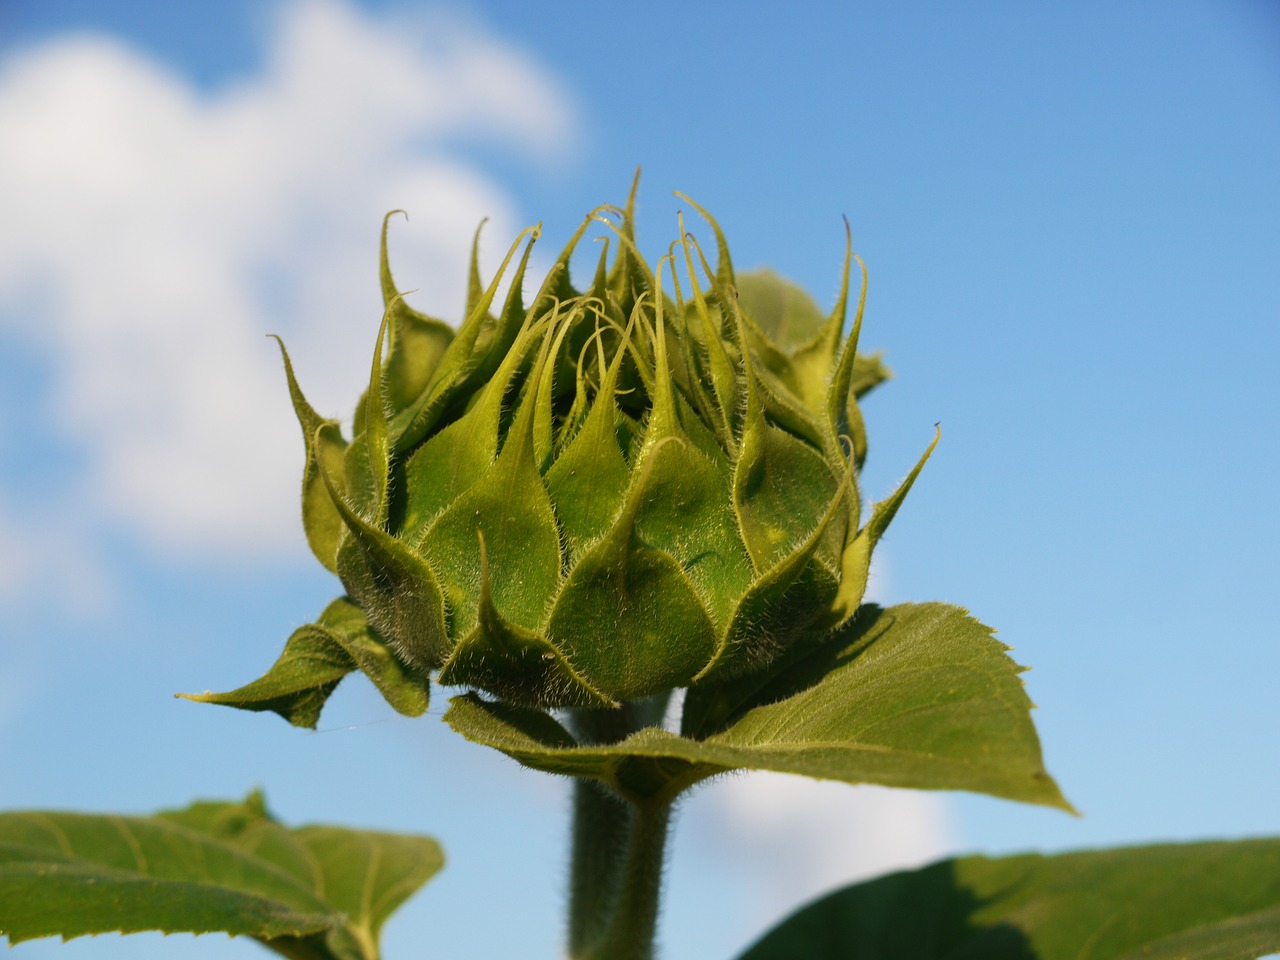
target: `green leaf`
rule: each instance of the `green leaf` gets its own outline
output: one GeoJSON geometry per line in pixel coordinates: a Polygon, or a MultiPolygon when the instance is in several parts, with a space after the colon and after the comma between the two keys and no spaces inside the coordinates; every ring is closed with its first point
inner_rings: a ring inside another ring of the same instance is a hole
{"type": "MultiPolygon", "coordinates": [[[[757,571],[766,572],[796,550],[798,540],[804,540],[823,514],[840,480],[818,451],[788,432],[766,421],[762,391],[752,364],[744,357],[744,376],[747,398],[740,452],[734,470],[732,485],[733,502],[742,535],[757,571]]],[[[746,342],[745,319],[740,311],[733,311],[740,341],[746,342]]],[[[843,536],[842,528],[834,533],[838,543],[843,536]]]]}
{"type": "Polygon", "coordinates": [[[733,500],[743,537],[758,572],[767,571],[792,552],[818,523],[840,481],[817,451],[792,435],[766,422],[761,415],[749,421],[733,476],[733,500]]]}
{"type": "Polygon", "coordinates": [[[878,542],[889,526],[940,439],[940,427],[936,427],[934,439],[908,475],[888,498],[874,505],[871,519],[855,534],[851,527],[846,530],[846,538],[841,557],[841,573],[839,587],[831,605],[831,623],[837,626],[843,624],[856,613],[864,595],[869,576],[872,554],[878,542]]]}
{"type": "MultiPolygon", "coordinates": [[[[502,277],[524,237],[538,233],[538,228],[527,228],[514,241],[490,284],[479,296],[479,278],[476,263],[479,229],[473,247],[471,291],[468,296],[467,316],[446,348],[432,374],[428,388],[422,392],[414,403],[397,413],[390,427],[391,444],[396,456],[401,457],[411,451],[428,435],[452,400],[490,378],[497,366],[486,364],[487,357],[498,352],[494,349],[496,337],[500,342],[505,333],[495,335],[494,330],[499,321],[488,312],[502,277]],[[482,333],[488,333],[484,343],[480,342],[482,333]]],[[[528,249],[512,284],[519,288],[528,254],[528,249]]]]}
{"type": "Polygon", "coordinates": [[[491,581],[485,540],[480,536],[481,587],[476,625],[469,634],[460,640],[438,675],[440,684],[478,687],[516,704],[541,707],[545,706],[616,707],[617,703],[603,696],[574,671],[562,653],[546,637],[505,620],[493,606],[491,581]]]}
{"type": "Polygon", "coordinates": [[[730,469],[723,455],[714,460],[675,432],[673,441],[648,447],[646,465],[649,470],[644,499],[637,508],[637,534],[643,542],[670,555],[681,567],[710,616],[717,635],[725,629],[738,599],[747,591],[755,574],[745,547],[740,538],[730,496],[730,469]]]}
{"type": "Polygon", "coordinates": [[[430,437],[409,459],[407,472],[407,504],[398,534],[408,540],[413,540],[476,482],[493,463],[498,451],[504,398],[518,369],[524,362],[526,354],[537,342],[532,330],[526,325],[491,379],[476,395],[474,404],[458,419],[430,437]]]}
{"type": "Polygon", "coordinates": [[[625,312],[629,313],[635,297],[642,292],[653,288],[653,276],[635,245],[635,201],[640,173],[637,168],[624,209],[611,208],[622,216],[619,227],[606,220],[606,224],[614,229],[620,240],[615,261],[607,276],[608,288],[625,312]]]}
{"type": "Polygon", "coordinates": [[[372,503],[367,507],[361,504],[379,526],[385,525],[387,518],[390,471],[390,454],[387,427],[386,407],[383,386],[383,364],[384,342],[390,322],[389,312],[384,314],[377,338],[371,365],[370,383],[360,404],[363,409],[363,435],[357,439],[362,442],[373,486],[372,503]]]}
{"type": "Polygon", "coordinates": [[[357,513],[345,499],[333,478],[333,465],[340,457],[335,438],[336,428],[327,423],[317,431],[316,442],[321,476],[332,500],[351,534],[341,542],[338,557],[338,570],[345,587],[366,613],[373,625],[394,647],[403,660],[422,670],[433,669],[445,660],[450,646],[445,625],[444,599],[434,573],[427,561],[401,542],[357,513]]]}
{"type": "Polygon", "coordinates": [[[387,917],[444,865],[440,846],[428,838],[311,825],[290,831],[271,818],[257,792],[241,803],[205,802],[149,818],[50,812],[21,812],[0,815],[0,932],[13,944],[44,936],[150,931],[249,935],[285,956],[325,960],[377,960],[378,934],[387,917]]]}
{"type": "MultiPolygon", "coordinates": [[[[537,628],[561,578],[561,542],[551,502],[533,459],[533,416],[537,401],[535,389],[528,389],[495,462],[453,504],[443,511],[428,529],[419,549],[440,573],[440,582],[449,603],[450,629],[454,638],[468,635],[478,623],[482,583],[480,537],[486,545],[486,563],[492,570],[492,605],[503,618],[528,630],[537,628]]],[[[530,385],[536,385],[537,377],[530,377],[530,385]]]]}
{"type": "Polygon", "coordinates": [[[851,228],[846,217],[845,222],[846,246],[839,293],[831,314],[811,339],[796,349],[791,356],[792,366],[795,371],[801,396],[811,409],[821,409],[837,362],[847,313],[850,271],[853,260],[857,259],[862,273],[857,313],[848,343],[849,348],[856,349],[865,300],[867,275],[863,261],[853,253],[851,228]]]}
{"type": "Polygon", "coordinates": [[[1045,769],[1018,668],[988,628],[958,609],[938,603],[881,608],[868,606],[843,629],[796,648],[768,672],[705,688],[695,685],[686,698],[682,737],[651,726],[615,744],[579,746],[557,722],[541,712],[504,707],[472,697],[454,698],[444,719],[459,733],[504,752],[529,767],[555,773],[594,778],[622,791],[670,798],[697,781],[731,769],[767,769],[825,779],[925,789],[962,789],[1071,810],[1045,769]]]}
{"type": "Polygon", "coordinates": [[[715,634],[709,618],[687,577],[669,554],[639,544],[630,529],[612,531],[596,544],[572,571],[556,601],[547,631],[578,672],[607,697],[620,700],[640,699],[687,683],[709,660],[715,648],[715,634]]]}
{"type": "Polygon", "coordinates": [[[403,299],[392,277],[387,248],[388,224],[393,215],[405,211],[393,211],[384,216],[380,248],[380,282],[385,306],[391,321],[390,339],[386,367],[385,393],[391,411],[398,412],[413,403],[429,386],[436,368],[454,335],[453,329],[441,320],[425,315],[409,306],[403,299]]]}
{"type": "MultiPolygon", "coordinates": [[[[321,426],[331,422],[320,416],[308,403],[296,379],[289,356],[282,340],[274,337],[280,348],[292,402],[303,433],[306,453],[302,487],[302,514],[305,533],[313,553],[330,572],[336,573],[336,556],[344,525],[320,476],[314,437],[321,426]]],[[[345,449],[345,443],[339,434],[336,442],[345,449]]],[[[339,486],[345,485],[345,476],[338,479],[339,486]]]]}
{"type": "Polygon", "coordinates": [[[316,623],[303,626],[291,635],[282,654],[263,677],[228,693],[178,694],[183,699],[231,706],[246,710],[275,712],[296,726],[314,729],[326,700],[343,677],[352,670],[361,670],[370,678],[392,707],[405,716],[421,716],[428,707],[429,681],[425,676],[406,670],[369,625],[362,610],[346,597],[331,602],[316,623]]]}
{"type": "Polygon", "coordinates": [[[813,299],[803,288],[766,268],[737,274],[736,283],[739,303],[744,312],[776,345],[787,351],[794,351],[813,339],[823,327],[827,318],[813,299]]]}
{"type": "Polygon", "coordinates": [[[743,955],[741,960],[832,960],[856,957],[891,957],[906,960],[1075,960],[1086,957],[1090,960],[1250,960],[1280,950],[1280,838],[1105,850],[1049,856],[1027,855],[998,859],[971,857],[941,862],[918,871],[898,873],[841,889],[806,907],[784,921],[743,955]]]}
{"type": "MultiPolygon", "coordinates": [[[[635,474],[610,528],[590,545],[570,571],[551,610],[547,627],[548,634],[578,671],[606,697],[619,700],[639,699],[687,684],[712,656],[717,640],[709,614],[689,576],[675,557],[641,538],[636,525],[642,505],[650,498],[658,450],[683,443],[677,436],[646,440],[635,474]]],[[[649,434],[662,433],[664,417],[658,417],[649,434]]]]}
{"type": "MultiPolygon", "coordinates": [[[[534,243],[540,238],[542,228],[539,224],[525,231],[529,238],[510,281],[503,307],[496,317],[481,323],[473,344],[473,354],[465,375],[456,385],[463,394],[472,394],[490,380],[506,358],[521,331],[540,311],[532,306],[542,302],[548,285],[553,283],[559,271],[554,265],[535,296],[530,309],[526,310],[523,299],[524,281],[534,243]]],[[[492,291],[505,272],[505,261],[489,289],[492,291]]],[[[464,331],[459,329],[458,339],[463,339],[464,331]]]]}
{"type": "Polygon", "coordinates": [[[605,532],[616,515],[630,480],[630,471],[617,440],[618,413],[615,401],[618,385],[618,374],[626,352],[619,348],[607,368],[601,372],[601,385],[582,425],[547,472],[545,480],[563,532],[571,561],[579,558],[585,546],[605,532]]]}
{"type": "Polygon", "coordinates": [[[851,394],[859,399],[875,387],[891,378],[892,374],[890,370],[884,363],[879,353],[868,355],[857,354],[853,360],[849,388],[851,394]]]}
{"type": "Polygon", "coordinates": [[[712,389],[705,399],[714,401],[703,413],[730,454],[736,454],[736,435],[740,387],[739,376],[723,338],[723,319],[719,310],[711,311],[699,285],[690,247],[691,239],[682,228],[679,245],[682,249],[693,300],[684,305],[677,271],[673,269],[672,279],[678,303],[684,315],[684,333],[687,340],[686,347],[690,364],[695,373],[694,381],[710,382],[712,389]]]}
{"type": "Polygon", "coordinates": [[[639,466],[646,474],[643,499],[636,504],[636,528],[640,541],[671,556],[681,567],[709,615],[718,636],[725,629],[737,600],[748,590],[755,572],[740,535],[731,497],[731,467],[721,448],[674,388],[666,345],[666,331],[661,303],[656,310],[654,397],[639,466]],[[703,430],[689,433],[687,424],[695,424],[703,430]]]}

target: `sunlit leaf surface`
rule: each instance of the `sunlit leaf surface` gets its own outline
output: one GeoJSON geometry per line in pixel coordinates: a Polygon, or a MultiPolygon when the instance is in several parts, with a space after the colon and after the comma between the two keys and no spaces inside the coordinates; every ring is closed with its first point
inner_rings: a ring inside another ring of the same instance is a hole
{"type": "Polygon", "coordinates": [[[800,910],[751,947],[739,960],[849,960],[853,958],[894,958],[898,960],[1205,960],[1251,960],[1280,950],[1280,839],[1139,847],[1048,856],[1028,855],[996,859],[972,857],[940,862],[918,871],[899,873],[844,888],[800,910]]]}
{"type": "Polygon", "coordinates": [[[54,812],[19,812],[0,815],[0,932],[13,944],[38,937],[148,931],[199,933],[217,932],[251,936],[284,956],[314,960],[378,960],[378,934],[387,917],[444,865],[440,847],[429,838],[316,826],[287,829],[267,814],[261,795],[255,793],[241,803],[207,802],[146,818],[54,812]]]}
{"type": "Polygon", "coordinates": [[[882,608],[867,606],[847,625],[778,662],[772,669],[708,688],[694,687],[686,697],[683,736],[650,726],[613,745],[581,745],[550,715],[469,696],[454,698],[445,720],[465,736],[503,751],[525,765],[550,772],[596,778],[628,794],[672,796],[698,780],[732,769],[764,769],[848,782],[930,789],[961,789],[1070,809],[1044,767],[1019,669],[989,629],[959,609],[938,603],[882,608]]]}

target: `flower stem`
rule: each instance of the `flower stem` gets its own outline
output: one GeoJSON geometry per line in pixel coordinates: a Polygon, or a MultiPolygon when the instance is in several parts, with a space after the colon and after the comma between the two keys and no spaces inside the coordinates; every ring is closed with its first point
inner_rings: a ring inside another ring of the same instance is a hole
{"type": "Polygon", "coordinates": [[[666,840],[670,821],[671,804],[665,800],[634,804],[631,816],[628,847],[616,906],[607,928],[587,957],[591,960],[652,960],[660,899],[666,840]]]}
{"type": "MultiPolygon", "coordinates": [[[[581,779],[575,782],[569,896],[568,948],[570,958],[611,957],[604,946],[624,914],[633,925],[637,906],[629,902],[644,885],[634,874],[645,860],[637,861],[638,847],[653,847],[653,818],[643,817],[636,806],[594,780],[581,779]]],[[[660,722],[668,698],[664,697],[624,704],[617,710],[575,710],[569,719],[579,742],[605,744],[619,742],[635,731],[660,722]]],[[[651,951],[666,827],[665,816],[657,838],[657,874],[650,893],[641,895],[653,898],[644,950],[651,951]]],[[[633,955],[649,957],[649,951],[633,955]]]]}
{"type": "Polygon", "coordinates": [[[570,878],[570,900],[568,942],[570,957],[582,957],[604,933],[617,903],[632,815],[630,807],[620,798],[610,794],[602,785],[590,780],[577,780],[574,785],[573,827],[570,878]]]}

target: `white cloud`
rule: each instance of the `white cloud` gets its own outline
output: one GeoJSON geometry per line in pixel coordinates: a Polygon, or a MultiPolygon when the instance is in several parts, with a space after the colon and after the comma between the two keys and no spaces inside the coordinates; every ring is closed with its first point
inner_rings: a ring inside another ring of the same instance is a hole
{"type": "Polygon", "coordinates": [[[845,784],[772,773],[757,772],[728,778],[712,786],[704,800],[712,800],[716,838],[727,858],[741,859],[744,873],[753,877],[756,901],[750,914],[757,922],[748,939],[753,939],[797,906],[833,888],[896,870],[913,868],[954,853],[957,842],[945,799],[935,794],[867,786],[852,788],[845,784]]]}
{"type": "Polygon", "coordinates": [[[414,305],[454,320],[461,307],[470,234],[485,215],[494,261],[518,227],[512,202],[491,180],[448,157],[451,140],[482,137],[545,159],[573,135],[571,106],[549,77],[512,47],[457,24],[378,20],[340,2],[299,0],[283,9],[261,72],[209,94],[107,36],[68,37],[29,49],[0,66],[0,327],[0,338],[23,337],[54,359],[54,427],[85,454],[80,507],[102,521],[127,524],[148,543],[173,550],[276,555],[301,543],[296,495],[302,447],[268,331],[284,334],[311,402],[327,414],[345,416],[360,388],[380,314],[375,274],[379,217],[396,206],[410,210],[412,222],[395,224],[392,256],[402,288],[420,290],[414,305]]]}
{"type": "Polygon", "coordinates": [[[44,507],[16,509],[12,503],[0,503],[0,604],[9,608],[8,617],[12,623],[15,614],[23,619],[50,597],[57,597],[62,612],[81,617],[100,614],[108,608],[114,592],[111,576],[88,541],[85,531],[70,517],[44,507]]]}

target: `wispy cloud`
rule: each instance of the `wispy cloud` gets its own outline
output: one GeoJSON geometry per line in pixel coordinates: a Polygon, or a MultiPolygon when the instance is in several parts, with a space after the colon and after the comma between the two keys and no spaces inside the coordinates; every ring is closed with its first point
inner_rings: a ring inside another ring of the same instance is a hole
{"type": "Polygon", "coordinates": [[[36,506],[25,504],[21,510],[11,501],[0,501],[0,605],[10,608],[9,623],[25,622],[27,614],[54,597],[63,613],[78,617],[100,613],[109,606],[114,590],[111,574],[90,543],[86,533],[69,518],[43,504],[36,506]]]}
{"type": "Polygon", "coordinates": [[[871,786],[850,787],[845,784],[771,773],[753,773],[730,778],[710,787],[715,819],[714,836],[727,860],[741,860],[743,872],[751,877],[756,899],[750,914],[756,921],[749,938],[756,937],[783,916],[811,898],[842,885],[896,870],[917,867],[954,852],[957,842],[946,800],[939,795],[871,786]]]}
{"type": "MultiPolygon", "coordinates": [[[[301,449],[269,331],[284,334],[315,406],[343,417],[357,394],[380,314],[376,285],[376,233],[382,213],[400,206],[414,217],[395,232],[396,275],[420,308],[456,319],[464,293],[467,244],[478,221],[488,215],[496,248],[517,228],[513,202],[491,179],[452,157],[451,144],[480,138],[545,160],[573,136],[573,107],[551,77],[518,50],[457,23],[381,20],[338,1],[301,0],[283,8],[260,71],[209,94],[111,37],[87,35],[51,40],[0,65],[0,333],[53,358],[49,428],[82,453],[83,472],[72,479],[78,523],[127,527],[146,544],[163,550],[277,557],[301,544],[296,498],[301,449]]],[[[21,451],[9,450],[3,471],[24,469],[21,451]]]]}

